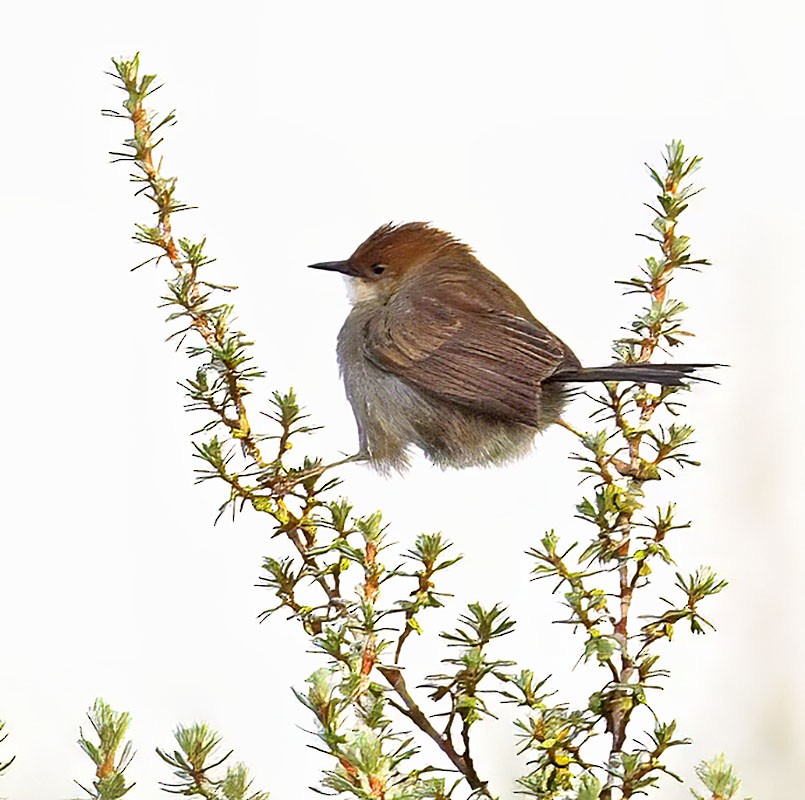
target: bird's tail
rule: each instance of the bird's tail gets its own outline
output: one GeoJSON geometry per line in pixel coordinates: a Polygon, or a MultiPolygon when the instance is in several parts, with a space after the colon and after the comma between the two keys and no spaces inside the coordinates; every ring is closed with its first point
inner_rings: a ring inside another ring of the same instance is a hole
{"type": "Polygon", "coordinates": [[[624,364],[616,363],[606,366],[565,370],[554,374],[548,380],[561,383],[625,381],[641,384],[650,383],[679,386],[690,380],[713,382],[709,379],[695,374],[698,370],[718,367],[723,365],[706,363],[698,364],[685,364],[667,363],[663,364],[645,363],[624,364]]]}

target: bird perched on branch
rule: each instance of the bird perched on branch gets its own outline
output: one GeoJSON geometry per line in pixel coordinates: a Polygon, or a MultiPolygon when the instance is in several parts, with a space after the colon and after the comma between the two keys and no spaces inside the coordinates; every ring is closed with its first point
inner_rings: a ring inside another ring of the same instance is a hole
{"type": "Polygon", "coordinates": [[[418,446],[435,465],[458,468],[507,462],[530,451],[536,433],[558,421],[571,392],[567,385],[581,382],[610,381],[680,385],[704,364],[617,363],[602,367],[584,368],[571,349],[536,319],[518,295],[476,259],[470,247],[450,235],[423,222],[388,224],[377,229],[348,259],[314,264],[310,268],[338,272],[346,276],[352,308],[338,336],[338,359],[348,398],[356,418],[360,442],[359,455],[382,472],[407,469],[409,446],[418,446]]]}

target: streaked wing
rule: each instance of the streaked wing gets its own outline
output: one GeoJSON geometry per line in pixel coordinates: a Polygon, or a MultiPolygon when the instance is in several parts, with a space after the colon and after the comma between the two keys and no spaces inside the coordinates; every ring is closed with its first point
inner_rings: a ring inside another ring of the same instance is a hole
{"type": "Polygon", "coordinates": [[[463,281],[430,279],[429,285],[418,284],[416,302],[410,290],[401,289],[367,328],[367,356],[379,367],[428,392],[470,408],[508,420],[537,426],[542,381],[553,374],[566,355],[562,342],[536,321],[501,310],[501,286],[511,292],[503,283],[483,297],[475,284],[469,296],[463,281]]]}

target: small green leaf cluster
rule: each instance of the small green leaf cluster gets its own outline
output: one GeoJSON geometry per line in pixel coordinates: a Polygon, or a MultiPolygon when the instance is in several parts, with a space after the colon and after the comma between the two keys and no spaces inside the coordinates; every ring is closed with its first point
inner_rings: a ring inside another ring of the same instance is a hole
{"type": "Polygon", "coordinates": [[[741,784],[732,766],[728,763],[723,753],[710,760],[701,761],[695,769],[696,775],[711,795],[707,798],[693,790],[690,791],[697,800],[731,800],[736,796],[741,784]]]}
{"type": "MultiPolygon", "coordinates": [[[[497,604],[488,610],[477,603],[471,603],[468,607],[468,612],[460,616],[459,621],[463,627],[458,627],[452,632],[445,632],[440,635],[452,647],[458,651],[457,655],[443,659],[442,663],[449,665],[454,669],[448,672],[431,675],[427,687],[432,689],[432,700],[449,698],[450,704],[445,731],[450,732],[454,719],[461,723],[463,740],[467,741],[470,727],[485,716],[492,716],[479,685],[491,676],[502,676],[504,669],[514,665],[512,661],[488,658],[488,645],[494,640],[512,632],[515,622],[505,614],[505,609],[497,604]]],[[[492,692],[498,694],[500,690],[496,689],[492,692]]]]}
{"type": "Polygon", "coordinates": [[[79,745],[96,766],[95,778],[90,789],[76,782],[93,800],[117,800],[125,795],[135,784],[128,784],[124,774],[134,755],[130,741],[122,744],[131,720],[129,714],[116,712],[99,697],[87,715],[97,738],[97,743],[88,738],[80,730],[79,745]]]}
{"type": "Polygon", "coordinates": [[[411,600],[398,600],[398,605],[405,613],[406,626],[400,638],[395,655],[395,661],[399,660],[400,651],[405,640],[412,631],[420,634],[422,630],[417,619],[417,614],[424,609],[443,607],[442,598],[446,595],[435,591],[433,580],[436,573],[457,563],[462,556],[442,558],[451,545],[443,537],[441,533],[423,534],[417,537],[414,547],[405,554],[405,558],[417,565],[413,573],[401,570],[396,571],[398,575],[415,578],[418,586],[410,593],[411,600]]]}
{"type": "Polygon", "coordinates": [[[548,800],[568,796],[568,792],[589,793],[597,782],[581,755],[581,749],[593,735],[595,716],[585,709],[574,710],[561,703],[549,702],[554,693],[542,691],[548,678],[537,681],[529,669],[505,677],[511,687],[502,693],[506,701],[514,703],[526,712],[526,716],[516,721],[522,753],[528,752],[531,770],[517,781],[526,795],[548,800]]]}
{"type": "Polygon", "coordinates": [[[687,621],[693,634],[704,634],[707,628],[714,629],[712,623],[698,613],[698,604],[707,597],[717,594],[728,586],[727,582],[718,578],[709,567],[701,567],[686,577],[677,571],[675,586],[684,594],[684,604],[678,604],[665,598],[660,599],[671,608],[660,615],[654,616],[648,615],[650,622],[641,627],[641,636],[644,647],[661,638],[672,639],[674,625],[682,621],[687,621]]]}
{"type": "Polygon", "coordinates": [[[381,797],[391,800],[407,800],[411,798],[444,798],[444,779],[426,776],[427,770],[407,770],[404,763],[419,751],[410,736],[401,736],[391,731],[391,722],[385,715],[386,702],[382,688],[365,680],[355,680],[355,675],[341,669],[331,667],[318,670],[308,678],[308,691],[296,693],[301,702],[312,712],[318,723],[318,734],[326,749],[336,760],[335,768],[326,770],[323,785],[335,791],[366,800],[381,797]]]}
{"type": "Polygon", "coordinates": [[[176,781],[160,783],[164,791],[188,796],[197,795],[210,800],[268,800],[268,793],[259,791],[251,792],[252,780],[245,765],[241,762],[228,766],[223,776],[213,777],[220,772],[219,768],[232,754],[231,750],[222,756],[218,753],[221,737],[205,723],[196,723],[189,726],[178,726],[173,735],[179,747],[171,752],[157,748],[156,753],[173,771],[176,781]]]}

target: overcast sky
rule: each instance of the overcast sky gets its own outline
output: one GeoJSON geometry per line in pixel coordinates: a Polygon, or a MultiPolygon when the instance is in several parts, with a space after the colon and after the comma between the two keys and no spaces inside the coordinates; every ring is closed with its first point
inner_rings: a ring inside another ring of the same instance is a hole
{"type": "MultiPolygon", "coordinates": [[[[169,747],[176,722],[210,721],[276,800],[306,796],[328,759],[307,749],[312,721],[290,692],[319,664],[294,626],[279,618],[259,627],[255,618],[271,599],[254,586],[263,554],[282,555],[282,544],[254,514],[211,525],[224,490],[211,484],[195,487],[189,434],[199,423],[184,414],[178,381],[190,373],[184,356],[165,343],[162,272],[128,270],[147,255],[131,239],[134,223],[149,221],[146,201],[133,198],[125,165],[108,164],[128,128],[99,114],[123,100],[106,75],[112,57],[141,53],[143,67],[165,83],[151,105],[179,113],[162,151],[181,200],[200,208],[176,220],[180,235],[207,236],[212,278],[241,287],[233,300],[268,380],[255,391],[255,417],[272,389],[293,386],[324,431],[309,447],[328,458],[356,447],[356,432],[335,364],[335,337],[348,308],[340,278],[303,269],[311,262],[344,258],[380,223],[427,219],[465,240],[588,365],[609,361],[611,341],[638,307],[613,282],[632,275],[651,245],[632,234],[649,229],[652,188],[643,163],[659,164],[662,146],[674,137],[705,158],[682,230],[714,265],[673,285],[696,335],[683,358],[728,363],[719,386],[697,386],[689,405],[703,467],[652,489],[648,507],[672,495],[693,527],[673,544],[680,570],[710,563],[731,585],[704,610],[719,631],[695,639],[680,626],[664,662],[674,673],[655,705],[695,742],[669,761],[688,780],[695,762],[724,750],[744,777],[747,796],[799,797],[805,752],[805,675],[799,591],[805,579],[802,521],[803,267],[803,11],[786,2],[566,3],[91,3],[19,4],[3,16],[2,218],[6,348],[0,397],[5,425],[2,491],[0,714],[10,734],[0,753],[18,760],[0,784],[0,796],[24,800],[75,796],[72,780],[92,781],[90,763],[74,743],[85,711],[97,695],[133,715],[135,799],[157,796],[156,781],[170,778],[152,748],[169,747]]],[[[427,622],[432,632],[451,625],[464,601],[505,602],[522,622],[508,649],[581,704],[600,676],[575,664],[582,641],[550,622],[562,613],[544,585],[529,583],[526,551],[547,528],[572,536],[582,530],[572,516],[580,496],[570,434],[556,427],[541,437],[533,456],[509,468],[442,473],[419,457],[405,479],[384,480],[358,465],[344,470],[344,491],[363,513],[382,507],[393,537],[407,547],[419,530],[442,530],[466,556],[449,586],[459,599],[427,622]]],[[[483,730],[485,767],[503,796],[511,793],[510,728],[491,724],[483,730]]],[[[425,640],[412,646],[414,665],[437,667],[425,640]]],[[[583,426],[590,408],[579,400],[568,417],[583,426]]],[[[682,800],[688,789],[668,783],[661,797],[682,800]]]]}

